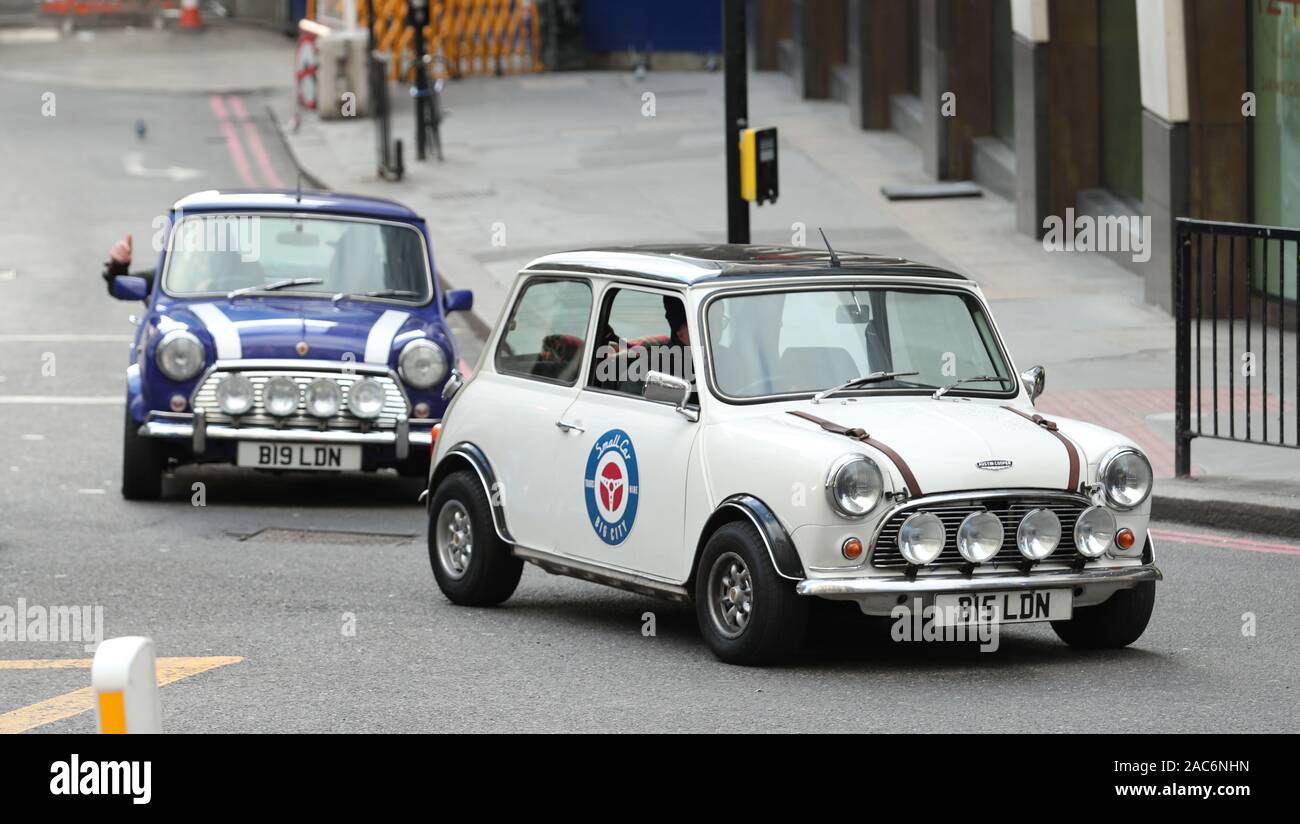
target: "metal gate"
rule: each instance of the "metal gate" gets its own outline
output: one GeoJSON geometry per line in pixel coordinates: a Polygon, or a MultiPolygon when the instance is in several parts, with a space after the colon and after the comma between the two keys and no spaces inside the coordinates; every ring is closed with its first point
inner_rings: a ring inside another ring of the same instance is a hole
{"type": "Polygon", "coordinates": [[[1176,236],[1178,263],[1174,301],[1176,328],[1176,430],[1175,471],[1178,476],[1190,475],[1192,439],[1207,438],[1300,449],[1300,379],[1296,331],[1300,323],[1300,283],[1300,229],[1295,229],[1178,218],[1176,236]]]}

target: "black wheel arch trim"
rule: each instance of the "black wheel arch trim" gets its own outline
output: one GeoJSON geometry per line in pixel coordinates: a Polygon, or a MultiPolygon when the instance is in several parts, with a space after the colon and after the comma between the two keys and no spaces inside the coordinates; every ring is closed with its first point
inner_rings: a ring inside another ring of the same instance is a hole
{"type": "Polygon", "coordinates": [[[515,543],[507,525],[498,479],[485,453],[477,444],[467,441],[456,444],[449,449],[432,469],[428,500],[430,509],[437,484],[453,470],[448,468],[461,461],[469,464],[477,476],[489,501],[494,528],[499,538],[508,544],[515,543]]]}
{"type": "Polygon", "coordinates": [[[793,541],[786,529],[769,506],[755,496],[743,493],[730,496],[722,501],[709,518],[701,544],[706,540],[719,516],[725,510],[738,510],[749,519],[758,530],[763,539],[774,567],[781,577],[794,581],[805,580],[806,575],[793,541]]]}

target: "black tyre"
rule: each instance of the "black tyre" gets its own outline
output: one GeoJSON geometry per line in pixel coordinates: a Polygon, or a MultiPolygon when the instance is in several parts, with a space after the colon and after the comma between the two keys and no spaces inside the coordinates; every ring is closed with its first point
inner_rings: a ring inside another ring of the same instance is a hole
{"type": "Polygon", "coordinates": [[[1089,649],[1107,649],[1124,647],[1136,641],[1146,629],[1155,604],[1155,582],[1149,580],[1129,589],[1120,590],[1100,604],[1075,610],[1072,620],[1052,622],[1052,626],[1057,635],[1071,646],[1089,649]]]}
{"type": "Polygon", "coordinates": [[[427,454],[421,455],[413,455],[404,460],[397,463],[396,468],[400,477],[409,478],[423,478],[427,480],[429,475],[429,458],[427,454]]]}
{"type": "Polygon", "coordinates": [[[707,542],[696,570],[695,606],[701,633],[716,656],[724,662],[742,665],[759,665],[778,661],[794,653],[802,644],[808,626],[810,603],[795,592],[794,583],[781,577],[776,571],[760,535],[751,523],[733,522],[718,529],[707,542]]]}
{"type": "Polygon", "coordinates": [[[166,466],[165,454],[157,441],[138,435],[140,424],[132,419],[128,410],[125,416],[123,444],[123,469],[121,489],[123,497],[129,500],[156,500],[162,495],[162,474],[166,466]]]}
{"type": "Polygon", "coordinates": [[[523,562],[511,554],[510,547],[497,536],[492,520],[489,501],[476,475],[467,469],[444,477],[434,492],[429,512],[428,550],[434,575],[443,594],[454,603],[467,606],[489,606],[503,603],[515,591],[522,573],[523,562]]]}

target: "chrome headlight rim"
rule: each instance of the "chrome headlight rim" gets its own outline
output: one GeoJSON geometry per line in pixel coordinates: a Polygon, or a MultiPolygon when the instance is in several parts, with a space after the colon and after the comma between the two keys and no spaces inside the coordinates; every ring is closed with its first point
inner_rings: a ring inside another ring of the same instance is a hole
{"type": "Polygon", "coordinates": [[[957,536],[958,551],[965,560],[976,564],[985,563],[994,558],[1000,551],[1005,542],[1005,526],[1002,521],[995,513],[985,510],[978,512],[974,512],[966,516],[958,527],[957,536]],[[970,546],[969,533],[976,521],[991,519],[997,526],[999,537],[991,552],[981,555],[970,546]]]}
{"type": "Polygon", "coordinates": [[[1119,446],[1112,449],[1105,454],[1099,465],[1097,480],[1105,500],[1111,507],[1124,511],[1130,511],[1139,507],[1149,499],[1154,487],[1154,474],[1149,460],[1141,450],[1131,446],[1119,446]],[[1110,486],[1107,479],[1107,475],[1117,459],[1128,454],[1136,456],[1145,465],[1147,477],[1145,493],[1134,503],[1128,503],[1118,500],[1111,495],[1110,486]]]}
{"type": "Polygon", "coordinates": [[[1081,512],[1075,524],[1074,531],[1074,539],[1076,550],[1086,558],[1093,559],[1102,557],[1114,544],[1114,539],[1118,529],[1118,525],[1114,515],[1109,509],[1103,506],[1094,505],[1081,512]],[[1095,545],[1089,542],[1083,530],[1086,521],[1103,515],[1109,519],[1109,537],[1099,549],[1094,549],[1095,545]]]}
{"type": "Polygon", "coordinates": [[[218,406],[224,414],[234,417],[238,417],[251,413],[255,404],[255,391],[252,382],[245,376],[237,372],[232,372],[222,377],[217,384],[214,393],[218,406]],[[247,403],[242,408],[232,409],[227,403],[229,396],[229,390],[235,385],[240,385],[247,399],[247,403]]]}
{"type": "Polygon", "coordinates": [[[1017,528],[1016,539],[1017,548],[1023,557],[1032,562],[1040,562],[1051,556],[1060,546],[1063,530],[1059,516],[1051,509],[1040,507],[1032,509],[1024,515],[1017,528]],[[1055,524],[1056,540],[1048,550],[1039,554],[1032,550],[1032,544],[1026,535],[1027,527],[1034,528],[1031,524],[1031,519],[1035,520],[1040,517],[1049,517],[1055,524]]]}
{"type": "Polygon", "coordinates": [[[373,420],[381,416],[386,400],[386,393],[382,384],[373,378],[365,377],[355,382],[349,387],[347,405],[349,412],[356,417],[363,420],[373,420]],[[378,402],[372,412],[363,409],[358,401],[359,389],[364,386],[368,390],[372,386],[378,393],[378,402]]]}
{"type": "Polygon", "coordinates": [[[941,555],[947,540],[947,533],[942,521],[938,516],[931,512],[922,511],[914,513],[904,520],[899,529],[897,543],[900,553],[910,564],[920,567],[931,564],[941,555]],[[904,537],[905,532],[914,529],[923,529],[922,523],[937,527],[939,534],[939,539],[937,545],[929,555],[918,554],[915,545],[904,537]]]}
{"type": "Polygon", "coordinates": [[[409,342],[402,349],[398,359],[398,374],[406,384],[417,389],[428,389],[436,385],[447,376],[449,367],[447,354],[440,345],[426,338],[420,338],[409,342]],[[440,361],[440,365],[433,373],[432,378],[412,375],[407,363],[408,357],[413,357],[414,353],[421,350],[428,350],[434,352],[440,361]]]}
{"type": "Polygon", "coordinates": [[[287,418],[295,415],[302,400],[302,393],[301,388],[297,382],[285,376],[274,376],[264,384],[262,390],[262,407],[268,415],[278,418],[287,418]],[[276,387],[287,387],[291,387],[293,395],[293,405],[291,409],[279,413],[273,409],[270,400],[270,396],[276,387]]]}
{"type": "Polygon", "coordinates": [[[337,381],[328,377],[319,377],[310,381],[303,391],[303,403],[308,414],[312,417],[321,420],[327,420],[337,416],[342,407],[342,391],[337,381]],[[331,405],[324,410],[318,411],[314,406],[319,397],[318,392],[326,392],[331,405]]]}
{"type": "Polygon", "coordinates": [[[154,359],[155,363],[164,376],[175,382],[183,382],[191,380],[201,372],[206,364],[207,356],[206,348],[198,337],[187,330],[181,329],[173,329],[162,336],[155,350],[154,359]],[[175,346],[178,341],[186,341],[196,347],[199,356],[192,370],[185,372],[174,372],[167,364],[165,354],[175,346]]]}
{"type": "Polygon", "coordinates": [[[828,502],[832,510],[840,516],[851,519],[859,519],[868,515],[877,508],[884,497],[884,476],[876,462],[868,456],[861,453],[847,453],[834,460],[828,470],[825,485],[828,502]],[[847,504],[841,500],[838,489],[841,473],[851,468],[860,463],[869,471],[874,473],[875,491],[868,504],[847,504]]]}

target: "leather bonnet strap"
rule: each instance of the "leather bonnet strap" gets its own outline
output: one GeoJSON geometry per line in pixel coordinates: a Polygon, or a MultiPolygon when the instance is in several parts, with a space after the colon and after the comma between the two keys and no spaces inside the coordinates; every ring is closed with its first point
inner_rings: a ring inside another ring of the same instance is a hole
{"type": "Polygon", "coordinates": [[[895,465],[902,476],[911,497],[920,497],[922,492],[917,480],[905,460],[894,450],[885,444],[873,438],[861,428],[849,428],[801,411],[791,411],[788,413],[814,423],[827,431],[852,438],[870,446],[886,455],[895,465]]]}

